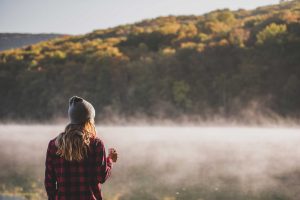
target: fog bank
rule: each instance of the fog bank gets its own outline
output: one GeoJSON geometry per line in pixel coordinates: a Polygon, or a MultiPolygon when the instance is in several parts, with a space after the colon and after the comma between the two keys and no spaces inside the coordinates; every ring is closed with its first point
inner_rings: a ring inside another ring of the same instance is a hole
{"type": "MultiPolygon", "coordinates": [[[[114,165],[112,177],[103,187],[104,196],[108,199],[130,200],[141,199],[184,199],[188,200],[199,199],[226,199],[230,200],[241,199],[285,199],[300,200],[300,136],[298,128],[211,127],[199,127],[187,126],[183,127],[151,126],[144,127],[140,126],[97,126],[97,135],[104,141],[106,148],[115,147],[119,153],[118,163],[114,165]]],[[[0,170],[1,192],[21,194],[27,191],[37,194],[36,199],[44,199],[44,193],[42,183],[43,179],[45,155],[48,141],[62,131],[65,125],[0,125],[0,152],[2,160],[0,168],[8,170],[0,170]],[[22,191],[16,192],[16,187],[23,187],[22,191]]]]}

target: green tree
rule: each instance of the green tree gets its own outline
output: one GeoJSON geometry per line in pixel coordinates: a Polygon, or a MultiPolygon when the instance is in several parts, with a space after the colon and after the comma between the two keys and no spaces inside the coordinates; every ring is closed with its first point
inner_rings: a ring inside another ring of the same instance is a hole
{"type": "Polygon", "coordinates": [[[173,84],[172,90],[173,92],[173,97],[176,104],[183,107],[183,108],[187,108],[191,106],[191,102],[189,98],[188,99],[188,94],[190,90],[190,86],[184,81],[175,81],[173,84]]]}
{"type": "Polygon", "coordinates": [[[282,36],[286,34],[287,32],[287,27],[285,24],[279,25],[273,23],[269,25],[257,34],[257,44],[263,44],[266,42],[270,42],[274,40],[278,41],[278,42],[282,41],[280,39],[280,36],[282,36]]]}

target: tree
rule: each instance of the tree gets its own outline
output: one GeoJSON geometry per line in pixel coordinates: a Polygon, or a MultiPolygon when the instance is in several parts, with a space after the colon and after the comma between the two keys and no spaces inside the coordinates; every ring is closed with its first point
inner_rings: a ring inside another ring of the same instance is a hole
{"type": "Polygon", "coordinates": [[[257,34],[257,44],[263,44],[266,42],[270,42],[276,40],[277,42],[281,42],[280,37],[286,34],[287,32],[287,27],[285,24],[279,25],[273,23],[269,25],[257,34]]]}
{"type": "Polygon", "coordinates": [[[188,99],[188,94],[190,90],[190,86],[184,81],[175,81],[173,84],[172,90],[173,92],[173,97],[176,104],[184,108],[184,109],[189,107],[191,106],[191,102],[189,98],[188,99]]]}

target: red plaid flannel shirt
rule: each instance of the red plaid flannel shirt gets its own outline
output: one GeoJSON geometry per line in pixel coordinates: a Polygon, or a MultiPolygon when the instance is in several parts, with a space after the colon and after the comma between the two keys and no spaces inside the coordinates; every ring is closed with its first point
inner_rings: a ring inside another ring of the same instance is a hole
{"type": "Polygon", "coordinates": [[[55,144],[55,139],[51,140],[48,145],[45,166],[46,164],[45,174],[45,178],[44,182],[47,194],[49,200],[102,200],[101,185],[110,177],[111,173],[112,165],[112,159],[106,156],[104,145],[100,139],[96,137],[90,139],[90,147],[87,158],[81,161],[68,161],[61,157],[56,154],[57,148],[55,144]]]}

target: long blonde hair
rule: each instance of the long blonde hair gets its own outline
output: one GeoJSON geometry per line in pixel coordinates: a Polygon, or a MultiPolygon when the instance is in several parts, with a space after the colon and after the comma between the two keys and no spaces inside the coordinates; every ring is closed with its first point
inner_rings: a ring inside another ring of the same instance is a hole
{"type": "Polygon", "coordinates": [[[93,120],[89,120],[82,124],[69,124],[65,127],[65,131],[59,134],[57,138],[56,139],[55,143],[58,148],[56,154],[65,159],[69,161],[74,161],[72,160],[78,161],[83,160],[87,155],[90,142],[90,138],[92,138],[96,136],[96,132],[94,122],[93,120]]]}

